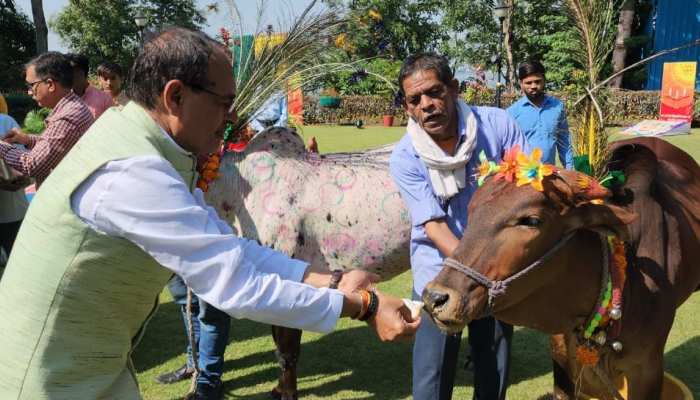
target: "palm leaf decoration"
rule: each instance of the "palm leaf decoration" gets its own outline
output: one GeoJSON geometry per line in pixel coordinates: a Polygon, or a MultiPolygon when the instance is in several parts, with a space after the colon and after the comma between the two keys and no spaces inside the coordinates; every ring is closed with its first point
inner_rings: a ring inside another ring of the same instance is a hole
{"type": "MultiPolygon", "coordinates": [[[[364,60],[349,62],[339,61],[331,50],[338,34],[346,22],[344,18],[331,11],[315,11],[317,0],[312,1],[300,15],[287,24],[287,32],[283,39],[277,43],[273,40],[266,40],[263,46],[254,52],[244,48],[244,27],[239,9],[234,0],[226,0],[233,20],[234,32],[238,33],[239,41],[234,41],[233,54],[239,57],[235,62],[236,99],[233,107],[239,117],[232,127],[232,132],[242,132],[245,126],[267,99],[277,93],[313,85],[321,77],[327,74],[345,70],[356,70],[364,60]]],[[[255,31],[255,38],[264,35],[261,22],[267,2],[260,0],[258,4],[255,31]]],[[[368,70],[368,73],[383,79],[393,90],[394,84],[368,70]]]]}
{"type": "Polygon", "coordinates": [[[578,84],[577,91],[583,94],[583,100],[575,104],[573,109],[569,111],[572,121],[572,134],[571,138],[573,149],[577,156],[587,155],[592,175],[601,178],[606,174],[606,168],[608,136],[605,130],[606,112],[604,92],[593,93],[613,48],[615,35],[615,18],[618,5],[616,0],[567,0],[568,9],[571,17],[577,28],[578,51],[574,55],[577,61],[583,68],[583,75],[578,84]]]}

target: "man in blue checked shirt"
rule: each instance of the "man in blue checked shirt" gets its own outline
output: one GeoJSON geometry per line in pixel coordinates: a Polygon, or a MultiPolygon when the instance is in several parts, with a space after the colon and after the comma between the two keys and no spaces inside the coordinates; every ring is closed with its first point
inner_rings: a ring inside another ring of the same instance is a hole
{"type": "Polygon", "coordinates": [[[545,86],[546,82],[544,65],[537,61],[525,61],[518,67],[518,75],[524,96],[508,108],[508,112],[516,121],[527,138],[531,148],[541,148],[543,155],[542,161],[551,164],[555,164],[557,151],[561,163],[568,169],[573,169],[573,153],[570,142],[570,134],[564,104],[556,98],[545,93],[545,86]]]}
{"type": "MultiPolygon", "coordinates": [[[[398,83],[403,97],[403,106],[409,116],[407,132],[394,149],[390,161],[390,171],[410,214],[412,224],[410,250],[413,279],[413,299],[419,299],[426,284],[437,276],[441,269],[444,258],[452,255],[467,225],[469,201],[477,188],[475,172],[479,163],[478,154],[483,151],[488,159],[498,162],[506,150],[516,145],[529,152],[527,142],[517,125],[504,110],[488,107],[476,107],[468,105],[459,98],[457,82],[446,58],[435,54],[419,54],[408,57],[400,70],[398,83]]],[[[412,392],[414,400],[451,400],[462,334],[450,335],[443,332],[429,319],[424,319],[418,329],[413,349],[413,384],[412,392]]],[[[503,400],[507,390],[512,326],[487,317],[472,322],[468,325],[469,343],[474,370],[474,400],[503,400]]]]}

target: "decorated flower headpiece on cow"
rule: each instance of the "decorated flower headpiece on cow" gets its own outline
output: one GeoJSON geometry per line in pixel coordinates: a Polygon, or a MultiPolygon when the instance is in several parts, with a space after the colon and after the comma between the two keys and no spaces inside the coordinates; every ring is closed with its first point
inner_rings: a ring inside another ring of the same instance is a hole
{"type": "Polygon", "coordinates": [[[555,166],[548,164],[544,164],[540,161],[542,154],[541,149],[537,148],[528,156],[520,150],[519,144],[505,152],[501,162],[497,165],[495,162],[487,160],[485,153],[482,151],[479,155],[479,159],[481,163],[478,169],[478,185],[481,186],[487,177],[494,174],[496,179],[503,179],[510,183],[514,182],[519,186],[530,184],[535,189],[543,192],[542,179],[552,174],[557,170],[555,166]]]}
{"type": "MultiPolygon", "coordinates": [[[[487,177],[494,175],[496,180],[502,179],[510,183],[514,183],[518,186],[531,185],[536,191],[544,192],[543,181],[545,177],[558,174],[560,170],[556,166],[541,162],[542,150],[536,147],[529,155],[521,151],[519,144],[506,151],[500,163],[488,160],[483,150],[479,155],[480,163],[477,174],[477,186],[482,186],[487,177]]],[[[599,181],[581,171],[577,171],[576,186],[584,192],[597,193],[605,193],[606,189],[618,184],[624,183],[624,175],[619,171],[611,171],[603,180],[599,181]]]]}

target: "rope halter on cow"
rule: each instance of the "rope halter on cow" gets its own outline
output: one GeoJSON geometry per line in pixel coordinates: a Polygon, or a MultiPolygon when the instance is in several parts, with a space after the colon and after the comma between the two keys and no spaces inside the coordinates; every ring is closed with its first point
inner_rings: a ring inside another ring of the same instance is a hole
{"type": "Polygon", "coordinates": [[[505,294],[509,284],[515,280],[525,275],[534,269],[542,265],[547,261],[559,250],[574,236],[575,232],[571,232],[566,235],[544,254],[535,261],[523,269],[503,280],[492,280],[483,274],[470,267],[463,264],[452,258],[445,258],[444,265],[461,272],[488,289],[488,311],[492,309],[495,299],[500,296],[505,294]]]}

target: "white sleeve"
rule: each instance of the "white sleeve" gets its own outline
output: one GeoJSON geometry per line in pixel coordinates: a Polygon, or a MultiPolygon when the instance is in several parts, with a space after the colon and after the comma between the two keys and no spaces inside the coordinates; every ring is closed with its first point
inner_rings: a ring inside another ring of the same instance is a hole
{"type": "Polygon", "coordinates": [[[180,176],[166,160],[153,156],[143,156],[110,162],[96,171],[78,187],[71,197],[71,208],[82,220],[95,230],[108,235],[126,238],[155,258],[158,263],[180,276],[195,293],[207,303],[237,318],[245,318],[265,323],[320,332],[330,332],[334,327],[342,310],[343,295],[335,290],[314,288],[301,282],[307,264],[259,245],[253,241],[239,238],[231,234],[231,230],[204,201],[201,192],[191,194],[180,176]]]}

